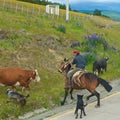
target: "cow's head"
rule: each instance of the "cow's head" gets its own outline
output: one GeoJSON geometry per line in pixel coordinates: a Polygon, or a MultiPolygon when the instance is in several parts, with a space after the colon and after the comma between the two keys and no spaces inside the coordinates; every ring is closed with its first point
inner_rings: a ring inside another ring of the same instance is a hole
{"type": "Polygon", "coordinates": [[[40,77],[36,68],[32,73],[32,75],[31,79],[36,81],[37,82],[38,82],[40,81],[40,77]]]}

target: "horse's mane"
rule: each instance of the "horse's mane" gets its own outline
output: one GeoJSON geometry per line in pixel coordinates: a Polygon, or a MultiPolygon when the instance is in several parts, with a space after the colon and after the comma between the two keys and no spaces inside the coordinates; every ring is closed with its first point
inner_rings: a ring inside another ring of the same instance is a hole
{"type": "Polygon", "coordinates": [[[71,70],[71,66],[72,67],[70,63],[67,65],[67,71],[71,70]]]}

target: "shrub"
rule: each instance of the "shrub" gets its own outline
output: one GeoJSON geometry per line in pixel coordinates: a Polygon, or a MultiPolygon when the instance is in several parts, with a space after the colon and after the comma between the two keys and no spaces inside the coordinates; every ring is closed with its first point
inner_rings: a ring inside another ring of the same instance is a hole
{"type": "Polygon", "coordinates": [[[102,35],[96,34],[91,34],[93,35],[89,35],[85,37],[87,40],[86,46],[90,49],[93,50],[97,47],[101,45],[105,47],[103,48],[107,48],[105,42],[104,37],[103,39],[102,35]]]}
{"type": "Polygon", "coordinates": [[[57,31],[59,31],[65,33],[66,33],[66,27],[62,25],[60,25],[57,27],[57,31]]]}

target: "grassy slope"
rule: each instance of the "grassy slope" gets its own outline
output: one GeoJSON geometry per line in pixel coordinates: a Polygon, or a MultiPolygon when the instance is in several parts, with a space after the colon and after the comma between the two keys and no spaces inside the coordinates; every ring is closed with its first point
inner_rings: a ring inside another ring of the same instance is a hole
{"type": "MultiPolygon", "coordinates": [[[[71,12],[72,17],[69,23],[66,23],[64,17],[56,18],[56,20],[51,16],[45,16],[41,15],[41,16],[32,15],[28,16],[25,14],[17,13],[13,11],[0,9],[0,29],[2,32],[2,38],[0,41],[0,53],[1,57],[0,60],[1,66],[15,66],[28,69],[32,69],[37,68],[39,72],[41,79],[40,83],[36,84],[37,83],[31,83],[30,97],[28,100],[26,107],[22,108],[20,106],[13,103],[12,102],[7,104],[6,103],[7,96],[6,96],[5,92],[8,87],[0,87],[0,91],[1,91],[0,95],[2,96],[0,100],[0,119],[4,119],[13,116],[17,117],[18,116],[29,111],[43,107],[50,108],[57,106],[60,102],[63,95],[64,87],[64,75],[57,72],[58,67],[61,61],[65,57],[70,57],[73,50],[69,45],[74,41],[81,41],[79,42],[85,41],[85,36],[95,33],[102,34],[111,46],[115,46],[119,50],[120,42],[120,25],[113,21],[109,19],[97,17],[90,17],[86,15],[77,13],[71,12]],[[60,26],[58,25],[62,25],[66,27],[66,33],[63,33],[56,30],[55,27],[60,26]],[[108,26],[104,28],[100,28],[99,26],[108,26]],[[80,26],[76,26],[76,24],[80,24],[80,26]]],[[[105,55],[110,57],[108,64],[108,70],[106,74],[100,76],[108,80],[112,80],[120,77],[120,72],[119,70],[120,66],[119,53],[112,51],[104,51],[99,47],[97,50],[98,58],[103,58],[105,55]]],[[[92,61],[87,67],[87,71],[92,71],[92,61]]],[[[65,11],[61,11],[62,14],[65,14],[65,11]]],[[[84,51],[80,48],[82,52],[87,52],[84,51]]]]}

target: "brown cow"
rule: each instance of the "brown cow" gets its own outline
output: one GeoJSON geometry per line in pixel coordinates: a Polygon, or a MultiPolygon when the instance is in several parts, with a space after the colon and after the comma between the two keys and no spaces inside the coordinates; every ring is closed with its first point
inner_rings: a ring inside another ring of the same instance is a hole
{"type": "Polygon", "coordinates": [[[37,70],[28,70],[17,68],[0,68],[0,85],[5,86],[12,86],[14,88],[17,86],[21,86],[27,89],[29,89],[29,85],[31,81],[38,81],[36,82],[40,81],[40,78],[38,74],[37,70]]]}

